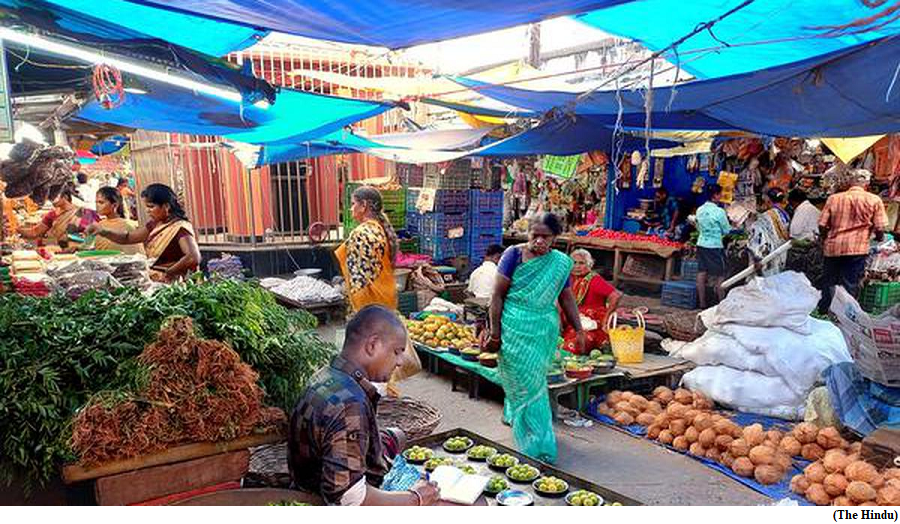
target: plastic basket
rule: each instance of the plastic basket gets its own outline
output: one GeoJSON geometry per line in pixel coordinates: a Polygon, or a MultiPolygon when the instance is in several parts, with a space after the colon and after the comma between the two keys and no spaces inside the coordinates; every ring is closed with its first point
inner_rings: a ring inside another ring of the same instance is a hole
{"type": "MultiPolygon", "coordinates": [[[[469,209],[469,194],[467,191],[455,190],[436,190],[433,212],[448,213],[466,213],[469,209]]],[[[416,189],[411,189],[407,191],[406,204],[406,208],[408,212],[416,212],[416,204],[422,190],[416,189]]]]}
{"type": "Polygon", "coordinates": [[[399,247],[401,252],[407,254],[419,254],[419,238],[410,238],[408,239],[400,239],[399,243],[399,247]]]}
{"type": "Polygon", "coordinates": [[[469,254],[474,266],[476,262],[479,264],[484,260],[484,255],[486,250],[490,245],[495,244],[502,245],[502,234],[476,235],[473,232],[470,237],[469,254]]]}
{"type": "Polygon", "coordinates": [[[643,315],[640,310],[636,309],[633,311],[638,323],[638,327],[626,326],[617,326],[617,314],[614,312],[607,320],[607,330],[613,354],[619,364],[635,364],[643,362],[645,334],[646,326],[643,315]]]}
{"type": "Polygon", "coordinates": [[[398,163],[396,167],[398,178],[401,184],[410,187],[422,187],[424,183],[424,170],[423,166],[412,164],[398,163]]]}
{"type": "Polygon", "coordinates": [[[689,259],[682,259],[681,264],[681,268],[680,273],[682,281],[695,281],[697,276],[698,270],[698,264],[697,260],[689,259]]]}
{"type": "Polygon", "coordinates": [[[417,213],[410,213],[407,217],[407,229],[412,233],[420,237],[420,246],[425,237],[448,238],[450,230],[462,228],[465,236],[467,235],[468,224],[466,215],[462,214],[434,213],[419,214],[417,213]]]}
{"type": "Polygon", "coordinates": [[[504,195],[502,191],[491,191],[471,190],[469,193],[469,208],[473,214],[486,212],[498,214],[502,216],[503,208],[503,199],[504,195]]]}
{"type": "Polygon", "coordinates": [[[697,301],[696,283],[688,281],[667,281],[662,284],[662,291],[661,304],[664,305],[688,309],[696,309],[697,301]]]}
{"type": "Polygon", "coordinates": [[[468,190],[471,182],[471,163],[468,159],[460,161],[456,161],[442,171],[437,165],[428,165],[425,169],[423,187],[437,189],[460,190],[468,190]]]}
{"type": "Polygon", "coordinates": [[[468,250],[468,238],[464,237],[457,239],[438,238],[426,236],[423,236],[420,241],[420,249],[422,254],[431,256],[436,261],[442,261],[462,255],[466,255],[468,250]]]}
{"type": "Polygon", "coordinates": [[[889,309],[900,301],[900,282],[870,282],[864,286],[860,293],[859,303],[863,310],[870,313],[879,314],[889,309]]]}
{"type": "MultiPolygon", "coordinates": [[[[407,190],[403,188],[398,190],[380,190],[383,208],[390,222],[395,229],[406,229],[407,195],[407,190]]],[[[349,232],[359,224],[352,217],[350,210],[352,194],[356,189],[364,185],[363,183],[355,182],[348,182],[345,188],[343,201],[344,207],[344,211],[343,222],[345,231],[349,232]]]]}

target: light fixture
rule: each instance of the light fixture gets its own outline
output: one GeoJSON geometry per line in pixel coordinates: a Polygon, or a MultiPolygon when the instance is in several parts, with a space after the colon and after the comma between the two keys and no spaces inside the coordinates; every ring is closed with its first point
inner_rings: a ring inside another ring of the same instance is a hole
{"type": "Polygon", "coordinates": [[[126,87],[122,90],[127,93],[139,95],[144,95],[148,93],[146,90],[134,87],[126,87]]]}
{"type": "Polygon", "coordinates": [[[57,42],[37,35],[19,32],[7,27],[0,27],[0,39],[11,42],[32,47],[55,54],[95,64],[107,64],[115,67],[122,71],[224,99],[235,102],[242,102],[242,96],[237,90],[220,87],[207,83],[203,83],[186,77],[136,63],[92,50],[79,46],[57,42]]]}

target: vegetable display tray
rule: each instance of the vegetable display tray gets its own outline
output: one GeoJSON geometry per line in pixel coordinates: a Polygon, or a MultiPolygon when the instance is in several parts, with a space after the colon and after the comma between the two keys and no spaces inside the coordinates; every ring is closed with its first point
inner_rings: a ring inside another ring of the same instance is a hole
{"type": "MultiPolygon", "coordinates": [[[[496,448],[498,453],[505,453],[517,457],[521,464],[529,464],[539,469],[542,476],[554,476],[569,483],[569,493],[581,490],[591,491],[599,495],[609,504],[617,502],[625,506],[643,505],[640,502],[560,470],[550,465],[523,455],[513,449],[464,429],[458,428],[411,441],[407,447],[417,445],[431,449],[437,458],[449,457],[458,464],[472,466],[477,474],[489,477],[500,475],[506,477],[503,473],[490,469],[487,462],[470,460],[465,453],[455,454],[445,451],[442,445],[448,439],[455,436],[469,437],[477,445],[484,445],[496,448]]],[[[520,484],[509,482],[510,487],[527,492],[533,496],[535,506],[566,506],[565,497],[553,498],[538,494],[533,488],[532,483],[520,484]]],[[[494,495],[483,494],[490,506],[498,505],[494,495]]],[[[425,472],[423,465],[418,465],[419,471],[425,472]]]]}

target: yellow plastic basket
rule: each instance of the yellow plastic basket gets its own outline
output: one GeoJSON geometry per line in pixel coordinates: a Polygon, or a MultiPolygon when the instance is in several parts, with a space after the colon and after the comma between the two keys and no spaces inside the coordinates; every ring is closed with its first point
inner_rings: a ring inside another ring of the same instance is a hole
{"type": "Polygon", "coordinates": [[[645,335],[645,321],[642,313],[638,310],[633,310],[637,319],[638,327],[626,326],[617,326],[617,314],[615,313],[609,316],[606,327],[613,353],[618,363],[625,364],[634,364],[643,362],[645,335]]]}

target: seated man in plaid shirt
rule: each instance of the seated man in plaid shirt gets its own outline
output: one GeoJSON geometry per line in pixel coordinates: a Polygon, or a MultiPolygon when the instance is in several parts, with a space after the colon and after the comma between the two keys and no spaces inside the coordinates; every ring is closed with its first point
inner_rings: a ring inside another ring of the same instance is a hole
{"type": "Polygon", "coordinates": [[[389,460],[400,452],[404,445],[402,431],[380,431],[376,419],[376,409],[380,396],[372,382],[387,382],[406,350],[407,336],[405,328],[395,313],[381,306],[373,305],[361,309],[347,324],[345,341],[341,354],[315,376],[291,415],[288,443],[288,462],[294,488],[320,494],[329,505],[433,505],[439,500],[439,491],[433,483],[420,482],[407,492],[388,492],[378,489],[390,467],[389,460]]]}
{"type": "Polygon", "coordinates": [[[888,221],[884,205],[880,197],[866,191],[872,174],[868,170],[856,169],[848,172],[850,188],[843,192],[835,194],[829,197],[819,219],[820,237],[824,239],[824,256],[823,295],[819,307],[820,313],[826,313],[830,307],[834,292],[832,287],[839,285],[856,298],[860,282],[864,274],[870,241],[873,236],[878,241],[882,241],[888,221]]]}

